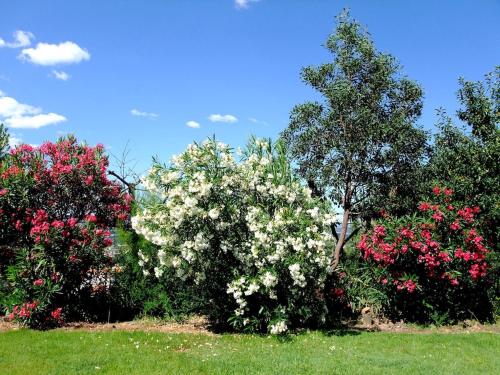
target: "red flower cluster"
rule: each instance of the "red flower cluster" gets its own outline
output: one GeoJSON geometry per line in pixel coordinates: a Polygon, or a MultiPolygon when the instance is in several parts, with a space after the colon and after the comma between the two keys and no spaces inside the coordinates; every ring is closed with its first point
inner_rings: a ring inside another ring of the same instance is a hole
{"type": "Polygon", "coordinates": [[[60,307],[58,308],[57,308],[51,312],[51,317],[57,321],[60,322],[62,321],[61,314],[62,316],[62,308],[60,307]]]}
{"type": "MultiPolygon", "coordinates": [[[[47,142],[39,147],[23,145],[13,149],[0,166],[0,242],[11,244],[12,263],[18,261],[15,253],[31,248],[22,265],[26,272],[19,272],[20,277],[31,278],[18,280],[17,285],[22,285],[28,300],[40,300],[47,317],[61,322],[63,306],[56,308],[58,295],[77,295],[79,287],[88,281],[89,270],[109,266],[109,258],[103,250],[112,244],[110,229],[116,225],[117,220],[129,220],[131,197],[123,192],[119,184],[108,179],[107,175],[108,159],[103,153],[102,145],[92,147],[78,143],[73,136],[54,143],[47,142]],[[48,304],[42,299],[56,291],[48,304]]],[[[16,318],[24,318],[29,308],[25,307],[22,314],[14,314],[16,318]]]]}
{"type": "Polygon", "coordinates": [[[405,281],[396,280],[394,281],[394,285],[395,285],[398,291],[405,290],[409,293],[413,293],[417,287],[417,285],[413,280],[409,279],[405,281]]]}
{"type": "Polygon", "coordinates": [[[453,193],[451,189],[435,187],[433,191],[436,202],[422,202],[419,206],[420,216],[416,219],[411,217],[403,224],[389,219],[378,225],[369,233],[362,236],[357,246],[366,262],[372,262],[378,267],[387,271],[387,276],[379,280],[384,285],[388,285],[388,278],[392,278],[397,290],[412,293],[417,289],[418,277],[423,277],[429,280],[445,281],[452,286],[457,286],[468,274],[473,283],[487,276],[488,266],[486,262],[486,255],[489,251],[475,226],[475,216],[480,210],[476,207],[464,207],[457,210],[450,203],[453,193]]]}
{"type": "Polygon", "coordinates": [[[38,307],[39,303],[38,301],[32,301],[34,302],[29,302],[25,303],[20,306],[15,306],[14,305],[13,310],[8,316],[8,320],[13,320],[17,318],[23,319],[27,319],[30,318],[35,309],[38,307]]]}

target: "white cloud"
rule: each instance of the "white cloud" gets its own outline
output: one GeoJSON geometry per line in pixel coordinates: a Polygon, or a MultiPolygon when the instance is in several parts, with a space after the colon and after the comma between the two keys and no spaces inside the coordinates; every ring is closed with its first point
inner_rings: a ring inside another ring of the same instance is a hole
{"type": "Polygon", "coordinates": [[[31,48],[23,49],[19,57],[20,59],[25,60],[38,65],[49,66],[61,64],[71,64],[91,59],[88,51],[82,48],[75,43],[70,41],[67,41],[59,44],[38,43],[36,48],[31,48]]]}
{"type": "Polygon", "coordinates": [[[15,128],[37,129],[41,127],[66,121],[67,120],[64,116],[54,113],[42,113],[42,109],[27,104],[19,103],[15,98],[0,95],[0,121],[4,122],[8,127],[15,128]]]}
{"type": "Polygon", "coordinates": [[[5,95],[5,94],[1,89],[0,91],[0,97],[6,96],[5,95]]]}
{"type": "Polygon", "coordinates": [[[234,1],[236,8],[241,9],[245,9],[249,7],[250,3],[253,3],[261,1],[259,0],[236,0],[234,1]]]}
{"type": "Polygon", "coordinates": [[[54,113],[49,113],[47,114],[40,114],[32,116],[25,116],[13,117],[6,119],[6,125],[12,128],[37,129],[49,125],[67,121],[67,120],[64,116],[54,113]]]}
{"type": "Polygon", "coordinates": [[[251,117],[247,119],[249,120],[249,121],[256,124],[261,124],[266,125],[267,123],[267,122],[260,120],[259,120],[255,118],[251,117]]]}
{"type": "Polygon", "coordinates": [[[18,30],[13,33],[13,41],[11,42],[6,42],[2,39],[0,37],[0,47],[17,48],[27,47],[27,46],[31,45],[31,40],[34,39],[34,35],[30,32],[19,30],[18,30]]]}
{"type": "Polygon", "coordinates": [[[41,109],[30,105],[19,103],[16,99],[6,96],[2,96],[0,99],[0,118],[19,117],[19,116],[32,115],[40,113],[41,109]]]}
{"type": "Polygon", "coordinates": [[[191,120],[187,122],[186,125],[191,128],[200,128],[200,124],[198,122],[191,120]]]}
{"type": "Polygon", "coordinates": [[[133,116],[144,117],[155,118],[159,117],[159,115],[155,113],[149,112],[144,112],[136,109],[132,109],[130,112],[133,116]]]}
{"type": "Polygon", "coordinates": [[[66,81],[70,78],[70,75],[67,73],[63,71],[61,71],[53,70],[52,73],[55,78],[59,80],[66,81]]]}
{"type": "Polygon", "coordinates": [[[224,115],[218,114],[211,114],[208,118],[211,122],[215,122],[234,123],[238,121],[238,120],[235,116],[228,114],[224,115]]]}

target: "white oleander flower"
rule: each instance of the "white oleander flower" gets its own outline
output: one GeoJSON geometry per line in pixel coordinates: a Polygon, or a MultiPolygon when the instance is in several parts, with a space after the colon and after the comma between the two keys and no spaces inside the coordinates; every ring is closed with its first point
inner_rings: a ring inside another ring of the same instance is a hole
{"type": "Polygon", "coordinates": [[[294,285],[296,285],[302,288],[306,286],[306,281],[305,277],[300,271],[301,269],[299,264],[297,263],[290,265],[288,268],[290,272],[290,274],[294,282],[294,285]]]}
{"type": "Polygon", "coordinates": [[[219,217],[220,213],[220,210],[217,208],[213,208],[208,212],[208,216],[213,220],[215,220],[219,217]]]}
{"type": "Polygon", "coordinates": [[[270,333],[274,335],[277,335],[285,333],[288,329],[288,328],[285,321],[280,321],[270,326],[270,333]]]}
{"type": "Polygon", "coordinates": [[[160,267],[155,267],[154,270],[155,275],[158,280],[162,276],[164,272],[163,269],[159,268],[160,267]]]}
{"type": "Polygon", "coordinates": [[[277,282],[277,278],[272,273],[268,272],[266,272],[262,277],[262,282],[265,287],[269,288],[275,286],[277,282]]]}
{"type": "Polygon", "coordinates": [[[258,291],[260,289],[259,285],[255,283],[251,283],[248,287],[244,294],[247,296],[251,295],[258,291]]]}

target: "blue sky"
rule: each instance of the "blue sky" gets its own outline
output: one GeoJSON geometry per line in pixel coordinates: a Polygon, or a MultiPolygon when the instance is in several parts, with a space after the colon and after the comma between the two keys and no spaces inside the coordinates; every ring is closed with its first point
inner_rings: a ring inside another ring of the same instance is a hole
{"type": "Polygon", "coordinates": [[[500,62],[500,1],[433,1],[429,0],[411,1],[242,0],[126,1],[18,1],[2,1],[0,20],[0,114],[8,124],[8,116],[22,117],[10,120],[12,137],[34,145],[55,138],[69,131],[91,144],[102,143],[113,153],[119,154],[128,141],[139,170],[146,169],[154,154],[166,161],[172,154],[182,151],[188,143],[213,135],[236,147],[245,143],[249,135],[276,137],[287,124],[290,110],[294,105],[313,98],[315,94],[299,80],[301,66],[326,63],[331,57],[322,46],[334,26],[335,16],[348,6],[352,16],[367,27],[379,49],[394,55],[402,63],[404,73],[421,84],[425,92],[425,108],[420,123],[429,130],[435,122],[435,109],[442,106],[453,112],[456,108],[457,79],[460,75],[471,80],[478,80],[500,62]]]}

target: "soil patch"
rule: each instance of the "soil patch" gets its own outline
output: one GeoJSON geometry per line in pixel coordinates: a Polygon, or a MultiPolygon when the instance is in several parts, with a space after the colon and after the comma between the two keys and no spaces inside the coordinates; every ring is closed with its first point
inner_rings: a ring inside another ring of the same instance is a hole
{"type": "MultiPolygon", "coordinates": [[[[94,331],[112,331],[116,330],[129,331],[139,331],[173,333],[182,333],[216,335],[208,329],[206,320],[202,317],[193,317],[181,322],[177,322],[146,319],[126,322],[108,323],[93,323],[81,322],[69,323],[63,327],[57,329],[71,331],[75,330],[94,331]]],[[[332,332],[340,331],[377,332],[409,333],[414,334],[428,334],[441,333],[445,334],[460,333],[487,333],[500,334],[500,322],[493,324],[483,324],[473,321],[466,321],[456,325],[436,327],[437,326],[420,326],[411,324],[386,322],[382,323],[376,323],[370,326],[365,326],[360,324],[348,325],[332,330],[332,332]]],[[[0,320],[0,332],[21,329],[19,325],[0,320]]]]}

